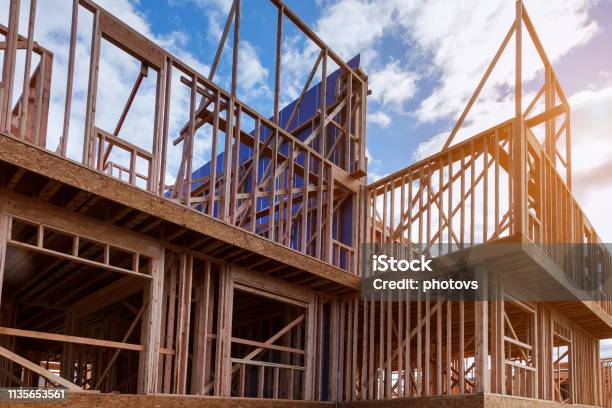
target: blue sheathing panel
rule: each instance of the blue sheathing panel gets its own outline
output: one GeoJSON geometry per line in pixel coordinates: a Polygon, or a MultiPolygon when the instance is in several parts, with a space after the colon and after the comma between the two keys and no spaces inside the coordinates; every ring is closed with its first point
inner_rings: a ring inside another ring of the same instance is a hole
{"type": "MultiPolygon", "coordinates": [[[[297,128],[316,114],[321,105],[321,81],[307,90],[290,128],[289,132],[297,128]]],[[[348,200],[346,205],[342,212],[342,228],[340,232],[341,236],[333,236],[338,241],[350,244],[352,228],[352,210],[353,200],[348,200]]],[[[334,103],[334,89],[338,76],[342,73],[341,68],[329,74],[326,80],[327,92],[326,106],[329,106],[334,103]]],[[[279,111],[279,121],[282,127],[285,127],[297,102],[297,98],[279,111]]],[[[208,162],[192,172],[192,180],[211,175],[211,163],[208,162]]],[[[241,164],[253,156],[253,149],[241,144],[239,148],[239,163],[241,164]]],[[[262,197],[257,199],[257,210],[269,208],[269,198],[262,197]]],[[[315,129],[306,128],[295,136],[303,142],[315,129]]],[[[217,157],[217,174],[223,172],[224,150],[217,157]]],[[[346,63],[353,69],[359,68],[360,62],[359,54],[346,63]]],[[[263,142],[268,136],[271,130],[263,125],[260,130],[260,141],[263,142]]],[[[264,172],[269,160],[260,160],[259,176],[261,176],[264,172]]],[[[294,182],[296,188],[303,186],[303,178],[296,175],[294,182]]],[[[252,180],[246,180],[246,191],[251,192],[252,180]]],[[[288,154],[289,145],[285,144],[281,149],[281,153],[288,154]]],[[[217,202],[212,215],[218,217],[219,208],[217,202]]],[[[267,216],[259,219],[259,223],[267,223],[267,216]]],[[[195,183],[191,186],[194,190],[203,183],[195,183]]],[[[298,163],[303,163],[303,155],[297,158],[298,163]]],[[[298,242],[292,242],[291,246],[296,247],[298,242]]],[[[294,210],[299,209],[296,204],[294,210]]]]}

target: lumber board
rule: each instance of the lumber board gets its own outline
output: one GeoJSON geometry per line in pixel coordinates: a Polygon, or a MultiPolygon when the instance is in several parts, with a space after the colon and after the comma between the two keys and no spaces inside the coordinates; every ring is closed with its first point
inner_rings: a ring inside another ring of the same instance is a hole
{"type": "Polygon", "coordinates": [[[64,387],[72,391],[81,391],[81,388],[69,381],[64,379],[20,356],[3,347],[0,346],[0,355],[26,368],[47,379],[52,382],[64,387]]]}

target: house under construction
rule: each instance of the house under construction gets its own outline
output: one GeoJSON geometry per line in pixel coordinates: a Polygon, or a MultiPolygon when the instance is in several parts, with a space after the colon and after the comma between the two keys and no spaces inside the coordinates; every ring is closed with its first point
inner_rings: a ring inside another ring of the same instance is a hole
{"type": "Polygon", "coordinates": [[[521,0],[516,3],[516,18],[441,152],[368,185],[365,142],[367,81],[356,60],[345,62],[280,0],[266,2],[278,12],[272,117],[262,115],[237,98],[241,10],[241,0],[233,1],[210,72],[206,76],[144,37],[90,0],[73,0],[69,43],[63,51],[36,41],[35,30],[41,19],[36,0],[10,0],[9,19],[0,26],[0,54],[3,58],[0,95],[0,387],[64,387],[72,391],[69,400],[74,406],[147,405],[284,406],[360,405],[533,406],[548,403],[610,405],[610,362],[599,362],[599,339],[612,337],[612,288],[600,284],[610,275],[611,258],[571,193],[570,107],[521,0]],[[505,257],[523,280],[496,280],[488,289],[496,292],[496,300],[457,301],[405,298],[386,302],[361,297],[360,243],[413,243],[452,249],[494,242],[532,245],[539,253],[519,248],[505,257]],[[495,127],[454,144],[455,137],[504,50],[515,45],[515,115],[495,127]],[[104,49],[124,55],[140,68],[113,127],[98,119],[103,80],[104,49]],[[319,51],[298,99],[281,107],[284,33],[291,27],[319,51]],[[523,106],[522,47],[527,41],[534,45],[543,66],[542,84],[532,102],[523,106]],[[535,302],[520,289],[557,286],[565,288],[572,282],[599,288],[590,300],[577,297],[556,302],[535,302]],[[135,138],[124,126],[143,87],[152,88],[150,134],[135,138]],[[74,114],[76,66],[88,66],[86,103],[82,122],[74,114]],[[590,250],[571,267],[551,244],[588,242],[590,250]],[[213,81],[227,44],[232,62],[229,92],[213,81]],[[50,88],[59,82],[65,92],[59,124],[48,120],[55,103],[50,88]],[[66,78],[53,76],[54,55],[68,55],[66,78]],[[92,33],[89,49],[78,51],[80,31],[92,33]],[[202,146],[208,146],[208,157],[201,159],[202,146]]]}

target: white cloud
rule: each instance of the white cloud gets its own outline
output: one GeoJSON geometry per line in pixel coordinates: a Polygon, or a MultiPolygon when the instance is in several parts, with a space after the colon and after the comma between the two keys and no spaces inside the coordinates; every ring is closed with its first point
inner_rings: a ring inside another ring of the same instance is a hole
{"type": "MultiPolygon", "coordinates": [[[[349,58],[360,52],[362,56],[362,65],[370,75],[370,85],[374,93],[369,101],[399,110],[414,93],[414,81],[420,75],[439,79],[431,93],[414,112],[419,121],[432,121],[457,117],[495,53],[514,18],[514,3],[503,0],[450,2],[443,0],[420,2],[405,0],[340,0],[330,5],[315,24],[315,31],[343,58],[349,58]],[[399,61],[392,61],[384,66],[378,62],[380,41],[388,35],[406,43],[406,56],[401,61],[411,58],[408,52],[420,52],[431,57],[431,66],[424,72],[414,73],[404,69],[399,61]]],[[[598,26],[588,15],[596,0],[548,0],[538,1],[530,0],[527,7],[551,61],[555,62],[574,48],[587,42],[598,33],[598,26]]],[[[508,49],[482,93],[484,103],[497,102],[506,98],[513,81],[513,43],[509,42],[508,49]]],[[[523,78],[527,81],[535,77],[540,68],[534,46],[525,46],[523,78]]],[[[316,55],[311,44],[293,44],[295,56],[316,55]]],[[[309,68],[302,65],[295,77],[304,78],[309,68]]],[[[298,92],[291,88],[290,96],[298,92]]],[[[468,117],[467,126],[472,119],[473,115],[468,117]]]]}
{"type": "Polygon", "coordinates": [[[232,0],[190,0],[204,11],[207,17],[208,27],[208,31],[207,33],[212,40],[217,41],[220,39],[226,19],[232,4],[232,0]]]}
{"type": "Polygon", "coordinates": [[[391,61],[381,69],[373,73],[370,77],[369,86],[372,91],[371,100],[375,101],[386,107],[391,107],[397,110],[401,110],[403,104],[413,96],[416,90],[416,85],[417,75],[409,71],[402,69],[398,61],[391,61]]]}
{"type": "Polygon", "coordinates": [[[612,79],[612,71],[601,70],[598,74],[600,77],[605,79],[608,80],[612,79]]]}
{"type": "MultiPolygon", "coordinates": [[[[298,97],[303,87],[307,77],[313,66],[318,56],[317,51],[313,46],[305,47],[304,40],[300,36],[294,35],[289,35],[284,38],[282,49],[283,51],[282,57],[281,84],[281,102],[286,105],[298,97]]],[[[313,79],[311,86],[317,83],[321,76],[320,73],[313,79]]]]}
{"type": "Polygon", "coordinates": [[[381,111],[378,111],[370,113],[367,116],[368,121],[375,123],[379,125],[383,128],[387,128],[391,123],[391,117],[385,113],[381,111]]]}
{"type": "MultiPolygon", "coordinates": [[[[414,95],[416,74],[403,69],[398,61],[391,61],[386,65],[380,64],[380,42],[386,34],[394,29],[399,10],[412,7],[412,1],[400,0],[338,0],[334,2],[327,1],[323,4],[322,15],[314,24],[314,32],[343,59],[347,60],[360,53],[362,66],[370,75],[370,88],[375,92],[369,101],[401,111],[402,104],[414,95]]],[[[287,104],[298,96],[319,52],[318,47],[300,35],[286,36],[283,44],[282,101],[287,104]]],[[[372,115],[374,121],[379,120],[379,124],[385,125],[389,122],[390,116],[372,115]]],[[[328,64],[328,72],[337,67],[329,59],[328,64]]],[[[320,66],[313,84],[321,80],[320,66]]]]}
{"type": "MultiPolygon", "coordinates": [[[[238,97],[248,103],[262,108],[261,97],[265,96],[269,97],[271,92],[267,84],[269,71],[262,63],[255,45],[242,37],[239,44],[238,60],[238,97]]],[[[207,19],[207,30],[206,34],[209,42],[213,45],[212,49],[216,51],[232,4],[232,0],[190,0],[203,11],[207,19]]],[[[223,87],[229,89],[231,72],[223,72],[220,67],[216,72],[214,80],[223,87]]],[[[232,48],[233,24],[225,43],[222,58],[229,61],[232,57],[231,46],[232,48]]],[[[214,58],[211,54],[210,61],[214,58]]]]}
{"type": "MultiPolygon", "coordinates": [[[[384,24],[369,29],[364,29],[364,21],[368,16],[377,11],[375,6],[366,1],[356,0],[341,0],[324,7],[322,16],[314,23],[314,32],[344,60],[348,60],[358,53],[362,53],[362,67],[364,54],[367,54],[373,42],[382,36],[382,30],[384,24]]],[[[298,97],[315,62],[321,49],[300,32],[287,31],[283,40],[281,80],[282,85],[281,100],[285,105],[298,97]]],[[[321,81],[322,64],[320,64],[313,80],[311,86],[321,81]]],[[[328,57],[327,64],[327,73],[331,72],[337,68],[336,64],[328,57]]]]}
{"type": "MultiPolygon", "coordinates": [[[[471,120],[467,121],[457,133],[453,140],[453,144],[464,140],[498,124],[508,119],[513,115],[514,101],[511,95],[507,95],[500,99],[494,99],[490,98],[484,99],[479,104],[475,104],[471,111],[471,120]]],[[[440,151],[444,145],[452,130],[448,129],[435,135],[419,144],[413,155],[413,159],[416,161],[423,159],[440,151]]],[[[524,100],[528,100],[535,95],[528,93],[524,96],[524,100]]]]}
{"type": "Polygon", "coordinates": [[[608,358],[612,357],[612,339],[605,339],[600,341],[600,357],[603,358],[608,358]]]}
{"type": "MultiPolygon", "coordinates": [[[[499,0],[484,2],[469,1],[448,3],[443,0],[435,0],[416,9],[413,19],[405,21],[405,27],[414,41],[432,56],[433,70],[440,75],[439,82],[432,94],[422,102],[416,113],[419,120],[428,121],[457,116],[467,101],[496,51],[514,18],[514,2],[499,0]]],[[[588,11],[595,1],[587,0],[548,0],[528,2],[526,6],[549,58],[553,63],[574,48],[590,40],[598,31],[597,23],[589,18],[588,11]]],[[[512,85],[514,64],[510,62],[514,54],[514,46],[511,40],[504,56],[489,81],[485,91],[492,95],[500,92],[499,87],[512,85]]],[[[523,76],[526,81],[535,77],[541,68],[535,49],[527,44],[524,50],[524,63],[523,76]]],[[[524,44],[528,43],[526,29],[524,44]]]]}
{"type": "Polygon", "coordinates": [[[270,94],[266,82],[268,75],[268,69],[263,66],[258,56],[255,48],[248,41],[241,41],[239,50],[238,73],[238,80],[240,87],[248,95],[258,95],[262,93],[270,94]]]}
{"type": "Polygon", "coordinates": [[[368,182],[371,183],[376,181],[384,177],[389,173],[382,172],[382,161],[374,158],[371,153],[367,148],[366,150],[366,154],[368,169],[368,182]]]}
{"type": "MultiPolygon", "coordinates": [[[[482,3],[477,6],[468,1],[449,4],[441,0],[435,0],[425,5],[411,10],[412,19],[402,19],[411,40],[415,41],[423,50],[431,54],[433,75],[439,75],[439,79],[430,96],[424,99],[414,113],[418,120],[428,122],[457,118],[464,107],[498,48],[514,18],[514,4],[498,0],[482,3]]],[[[526,7],[549,58],[553,63],[573,49],[587,42],[597,34],[598,26],[589,16],[589,11],[595,1],[587,0],[573,1],[569,0],[559,1],[548,0],[538,2],[528,1],[526,7]]],[[[514,74],[514,44],[512,39],[453,142],[453,144],[514,116],[513,92],[514,74]]],[[[525,82],[536,77],[542,66],[525,29],[524,34],[524,62],[523,77],[525,82]]],[[[419,160],[440,150],[450,133],[450,128],[421,143],[414,153],[414,159],[419,160]]],[[[527,92],[523,95],[524,107],[528,104],[535,93],[527,92]]]]}
{"type": "Polygon", "coordinates": [[[440,151],[444,145],[449,133],[447,132],[439,133],[432,137],[419,144],[413,153],[412,157],[415,162],[421,160],[434,154],[440,151]]]}
{"type": "Polygon", "coordinates": [[[378,54],[372,45],[383,36],[384,32],[391,24],[393,9],[388,1],[341,0],[333,4],[325,10],[324,15],[315,23],[315,32],[333,49],[343,58],[347,59],[358,53],[362,53],[365,59],[365,65],[378,54]]]}
{"type": "Polygon", "coordinates": [[[612,134],[612,122],[609,114],[612,110],[612,86],[598,90],[588,90],[577,93],[570,98],[572,129],[572,157],[574,194],[591,222],[604,242],[612,242],[612,225],[609,221],[609,210],[612,199],[612,185],[610,177],[612,173],[612,144],[610,138],[612,134]]]}

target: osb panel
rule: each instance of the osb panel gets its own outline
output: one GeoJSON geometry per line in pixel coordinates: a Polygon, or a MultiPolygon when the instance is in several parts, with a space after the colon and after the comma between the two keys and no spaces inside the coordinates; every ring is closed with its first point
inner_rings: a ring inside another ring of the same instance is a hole
{"type": "Polygon", "coordinates": [[[427,397],[417,397],[388,400],[359,401],[351,402],[346,402],[340,405],[343,408],[367,408],[394,407],[398,408],[403,407],[426,408],[441,407],[456,408],[482,408],[484,399],[483,394],[468,394],[464,395],[443,396],[427,397]]]}
{"type": "Polygon", "coordinates": [[[98,408],[162,408],[194,408],[198,407],[217,408],[311,408],[329,408],[335,405],[330,403],[303,401],[269,400],[250,398],[225,398],[194,396],[148,395],[105,394],[91,393],[70,393],[67,404],[24,404],[10,404],[11,408],[98,408]]]}
{"type": "MultiPolygon", "coordinates": [[[[408,408],[431,408],[435,407],[458,408],[546,408],[568,407],[566,405],[555,402],[517,397],[505,396],[493,394],[467,394],[465,395],[442,396],[432,397],[419,397],[396,399],[388,401],[382,400],[347,402],[340,405],[344,408],[377,408],[381,407],[408,408]]],[[[585,405],[572,405],[572,408],[589,407],[585,405]]]]}
{"type": "MultiPolygon", "coordinates": [[[[495,394],[486,394],[484,397],[485,407],[490,408],[555,408],[568,407],[568,405],[546,400],[541,400],[519,397],[497,395],[495,394]]],[[[588,405],[576,404],[570,406],[573,408],[588,407],[588,405]]]]}

